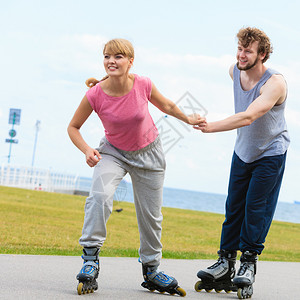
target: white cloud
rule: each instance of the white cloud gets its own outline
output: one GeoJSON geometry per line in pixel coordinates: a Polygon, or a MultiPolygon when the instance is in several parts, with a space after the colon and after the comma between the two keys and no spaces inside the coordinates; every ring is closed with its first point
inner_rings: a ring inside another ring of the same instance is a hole
{"type": "Polygon", "coordinates": [[[160,52],[156,49],[152,49],[139,47],[137,49],[138,56],[139,59],[144,59],[150,64],[156,64],[162,67],[173,66],[177,66],[184,64],[190,65],[193,67],[197,66],[210,67],[216,67],[227,68],[235,61],[235,57],[230,55],[223,55],[219,57],[187,54],[183,55],[170,53],[164,53],[160,52]]]}
{"type": "Polygon", "coordinates": [[[44,52],[45,59],[48,63],[48,66],[58,72],[65,71],[71,72],[72,71],[80,72],[82,71],[86,72],[89,71],[95,73],[99,73],[102,63],[102,50],[104,45],[108,40],[106,37],[98,35],[88,35],[77,35],[61,36],[53,40],[48,50],[44,52]]]}

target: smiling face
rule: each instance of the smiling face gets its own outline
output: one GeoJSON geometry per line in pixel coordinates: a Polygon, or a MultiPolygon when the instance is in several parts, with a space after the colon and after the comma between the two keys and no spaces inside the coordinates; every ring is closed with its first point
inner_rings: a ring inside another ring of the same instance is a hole
{"type": "MultiPolygon", "coordinates": [[[[270,41],[269,37],[261,30],[257,28],[253,27],[253,28],[249,27],[245,28],[241,28],[237,34],[237,38],[239,43],[239,46],[237,56],[239,56],[239,52],[243,50],[239,47],[250,50],[249,55],[253,49],[256,55],[258,53],[257,62],[253,61],[252,66],[251,64],[246,67],[249,69],[254,67],[256,63],[260,61],[260,58],[262,58],[262,63],[265,63],[269,59],[270,55],[273,51],[273,48],[270,41]]],[[[240,62],[238,58],[238,63],[242,69],[245,67],[242,61],[246,61],[247,57],[245,57],[240,62]]]]}
{"type": "Polygon", "coordinates": [[[243,70],[244,71],[249,70],[256,66],[259,63],[261,63],[265,55],[259,54],[258,51],[258,43],[259,42],[255,41],[251,43],[246,47],[243,47],[241,43],[240,42],[238,43],[237,56],[237,66],[239,70],[243,70]]]}
{"type": "Polygon", "coordinates": [[[128,73],[133,63],[133,58],[129,58],[124,55],[119,53],[117,54],[104,53],[104,59],[103,61],[106,72],[109,76],[120,76],[124,75],[128,73]]]}
{"type": "Polygon", "coordinates": [[[103,52],[104,58],[103,63],[108,76],[121,76],[128,73],[133,64],[134,56],[134,49],[132,45],[128,40],[122,39],[113,39],[108,42],[105,46],[103,52]]]}

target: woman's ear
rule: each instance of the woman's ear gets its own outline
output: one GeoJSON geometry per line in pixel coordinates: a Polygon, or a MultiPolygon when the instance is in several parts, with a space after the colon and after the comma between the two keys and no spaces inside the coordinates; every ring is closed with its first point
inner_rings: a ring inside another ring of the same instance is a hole
{"type": "Polygon", "coordinates": [[[130,69],[133,65],[134,58],[130,58],[129,61],[129,63],[130,69]]]}

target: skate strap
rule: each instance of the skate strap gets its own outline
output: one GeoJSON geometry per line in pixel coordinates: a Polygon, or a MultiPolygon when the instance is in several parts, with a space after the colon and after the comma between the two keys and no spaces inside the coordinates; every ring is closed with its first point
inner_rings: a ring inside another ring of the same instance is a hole
{"type": "Polygon", "coordinates": [[[86,261],[94,261],[98,260],[98,256],[90,256],[82,255],[82,258],[86,261]]]}
{"type": "Polygon", "coordinates": [[[85,266],[92,266],[96,268],[97,268],[100,266],[93,261],[87,261],[82,265],[85,266]]]}

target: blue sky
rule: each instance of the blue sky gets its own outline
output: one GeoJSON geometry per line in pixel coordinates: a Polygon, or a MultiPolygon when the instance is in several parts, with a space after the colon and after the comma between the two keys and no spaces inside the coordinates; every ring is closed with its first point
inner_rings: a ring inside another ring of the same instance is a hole
{"type": "MultiPolygon", "coordinates": [[[[210,122],[233,114],[233,101],[232,82],[228,74],[229,66],[235,62],[236,42],[236,33],[242,26],[253,26],[264,30],[270,37],[275,50],[266,65],[282,72],[288,82],[289,92],[286,117],[292,142],[289,150],[285,176],[279,201],[300,200],[297,176],[300,163],[300,105],[298,99],[300,92],[300,69],[299,50],[300,39],[299,4],[295,1],[168,1],[93,1],[13,1],[0,1],[0,19],[1,42],[0,53],[1,79],[0,100],[0,164],[6,164],[9,147],[5,140],[11,127],[8,123],[9,108],[22,108],[21,125],[16,127],[19,144],[13,145],[11,164],[30,167],[33,153],[36,120],[41,120],[41,129],[39,133],[34,166],[91,177],[93,172],[85,163],[84,155],[71,144],[66,132],[67,125],[86,91],[84,81],[91,76],[99,78],[104,75],[101,52],[104,43],[112,38],[119,37],[129,39],[135,47],[136,56],[132,72],[149,77],[164,95],[176,102],[188,91],[208,111],[207,118],[210,122]]],[[[182,133],[183,138],[166,153],[167,167],[165,186],[226,194],[230,164],[236,132],[205,134],[196,131],[184,131],[176,120],[168,118],[172,125],[182,133]]],[[[82,134],[91,146],[96,147],[103,134],[103,128],[96,116],[92,115],[82,129],[82,134]]],[[[161,120],[164,115],[150,105],[150,110],[155,122],[161,120]]]]}

